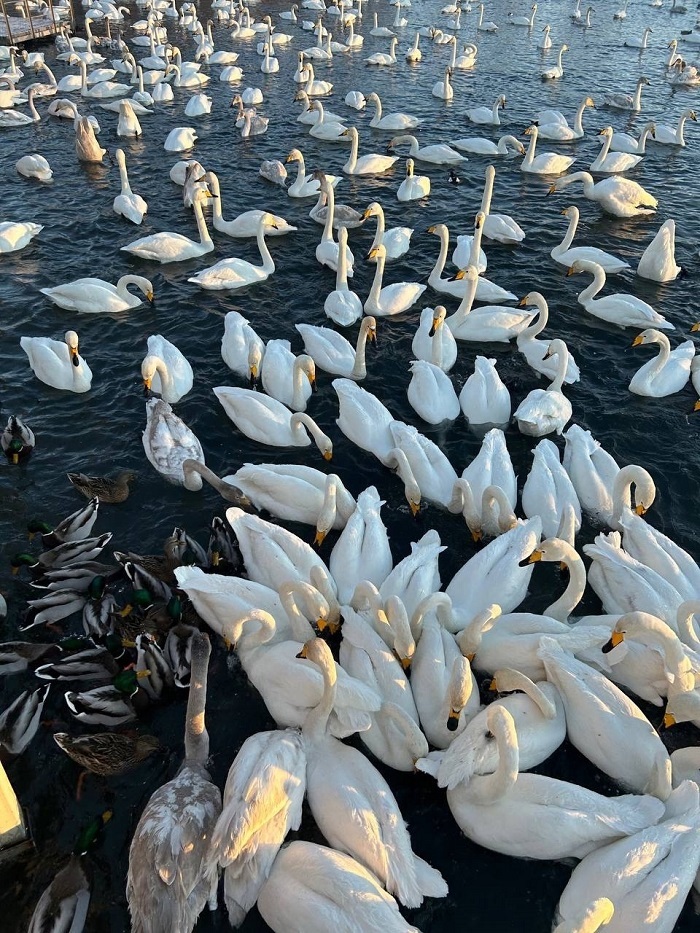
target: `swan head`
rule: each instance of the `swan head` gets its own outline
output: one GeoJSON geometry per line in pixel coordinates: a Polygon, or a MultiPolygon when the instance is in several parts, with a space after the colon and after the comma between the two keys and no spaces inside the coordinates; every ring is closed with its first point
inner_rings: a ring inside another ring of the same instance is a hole
{"type": "Polygon", "coordinates": [[[406,177],[412,177],[414,173],[414,161],[409,158],[406,163],[406,177]]]}
{"type": "Polygon", "coordinates": [[[381,243],[371,248],[368,255],[368,260],[376,260],[380,258],[385,259],[386,257],[386,247],[381,243]]]}
{"type": "Polygon", "coordinates": [[[80,365],[79,350],[79,339],[77,333],[71,330],[65,333],[64,339],[69,349],[69,353],[70,359],[74,366],[78,367],[80,365]]]}
{"type": "Polygon", "coordinates": [[[610,125],[599,130],[598,134],[599,136],[612,137],[613,133],[613,129],[610,125]]]}
{"type": "Polygon", "coordinates": [[[381,213],[383,213],[383,210],[378,202],[372,202],[365,210],[362,217],[363,221],[369,219],[370,217],[377,216],[381,213]]]}
{"type": "Polygon", "coordinates": [[[631,345],[633,347],[650,344],[658,343],[660,338],[664,336],[657,330],[652,328],[648,328],[635,337],[631,345]]]}
{"type": "Polygon", "coordinates": [[[475,616],[461,632],[457,637],[458,644],[462,653],[471,663],[475,656],[481,643],[483,633],[492,628],[496,619],[501,615],[501,607],[497,604],[492,604],[475,616]]]}
{"type": "Polygon", "coordinates": [[[431,329],[429,331],[429,336],[433,337],[437,331],[444,323],[446,315],[446,310],[444,306],[436,306],[433,312],[431,329]]]}
{"type": "Polygon", "coordinates": [[[251,388],[257,388],[258,380],[263,354],[262,349],[259,343],[253,342],[249,348],[248,359],[249,379],[251,388]]]}
{"type": "Polygon", "coordinates": [[[285,161],[287,163],[298,161],[303,161],[303,157],[301,152],[295,148],[290,151],[285,161]]]}
{"type": "Polygon", "coordinates": [[[547,350],[542,359],[548,359],[554,356],[560,356],[567,351],[566,344],[562,340],[557,338],[550,341],[547,350]]]}
{"type": "Polygon", "coordinates": [[[475,266],[471,265],[465,269],[461,269],[450,279],[456,281],[460,281],[465,279],[469,282],[475,282],[478,278],[478,270],[475,266]]]}
{"type": "Polygon", "coordinates": [[[486,220],[486,214],[482,211],[480,211],[476,214],[474,226],[475,230],[478,230],[482,228],[486,220]]]}

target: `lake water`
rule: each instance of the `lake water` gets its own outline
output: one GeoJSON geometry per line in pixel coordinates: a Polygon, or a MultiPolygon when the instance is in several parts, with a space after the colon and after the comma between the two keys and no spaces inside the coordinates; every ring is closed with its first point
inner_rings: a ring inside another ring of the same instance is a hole
{"type": "MultiPolygon", "coordinates": [[[[175,101],[142,118],[142,138],[119,139],[115,115],[80,100],[81,111],[99,117],[102,146],[125,149],[132,188],[147,198],[150,210],[140,230],[112,213],[119,172],[107,159],[99,166],[77,162],[71,123],[49,118],[27,128],[0,131],[2,220],[37,221],[45,228],[27,248],[0,260],[0,400],[3,412],[24,415],[37,434],[37,451],[22,467],[0,466],[0,584],[11,608],[3,637],[13,640],[25,601],[34,595],[25,580],[10,579],[9,557],[26,546],[25,525],[31,518],[58,520],[84,503],[66,480],[65,472],[111,473],[117,465],[137,469],[139,478],[127,503],[102,508],[96,530],[114,532],[113,547],[155,553],[176,524],[206,544],[211,517],[226,510],[211,488],[195,493],[167,484],[145,459],[141,439],[145,416],[140,369],[148,335],[160,332],[183,351],[194,368],[195,386],[175,409],[201,439],[209,466],[219,474],[233,473],[243,462],[302,462],[337,472],[354,495],[372,483],[379,489],[396,562],[427,529],[435,527],[448,547],[440,565],[444,584],[476,550],[462,519],[430,506],[412,520],[398,479],[340,434],[332,377],[322,371],[308,411],[334,440],[334,459],[326,468],[314,447],[289,451],[255,445],[236,430],[213,397],[212,386],[240,384],[219,356],[224,314],[240,309],[264,339],[286,336],[300,352],[295,322],[327,324],[322,304],[336,277],[313,257],[322,228],[307,217],[313,201],[292,199],[256,174],[262,159],[284,158],[293,145],[303,149],[307,166],[341,174],[346,147],[315,141],[296,120],[298,105],[292,103],[297,51],[315,43],[311,34],[281,21],[279,29],[295,34],[293,45],[279,52],[280,74],[261,75],[253,41],[234,43],[246,75],[239,86],[219,83],[220,66],[211,66],[212,115],[189,119],[183,112],[191,92],[175,88],[175,101]],[[267,282],[237,294],[201,291],[187,277],[227,255],[258,261],[255,243],[214,233],[216,251],[200,259],[163,267],[133,259],[119,247],[160,229],[196,236],[194,222],[168,172],[178,157],[162,150],[172,126],[196,126],[199,139],[192,155],[220,176],[225,217],[259,206],[285,216],[300,232],[269,241],[278,270],[267,282]],[[114,282],[129,271],[149,276],[155,285],[155,304],[115,316],[80,315],[55,308],[38,290],[91,274],[114,282]],[[36,380],[19,345],[20,335],[59,337],[73,327],[94,374],[91,392],[81,395],[55,391],[36,380]],[[241,139],[228,104],[233,93],[251,84],[262,87],[271,128],[265,136],[241,139]],[[33,151],[45,155],[55,172],[51,187],[23,179],[13,170],[16,159],[33,151]]],[[[577,423],[590,430],[621,463],[638,463],[652,471],[659,493],[648,519],[698,558],[697,485],[700,427],[692,387],[666,399],[643,399],[628,392],[627,383],[649,354],[628,349],[634,335],[589,317],[575,299],[585,277],[568,278],[548,255],[567,228],[560,209],[574,202],[582,209],[578,242],[597,245],[635,263],[663,220],[677,220],[677,259],[689,275],[662,287],[625,273],[609,284],[649,301],[677,326],[671,340],[683,339],[700,315],[698,265],[700,128],[689,122],[686,149],[649,145],[647,157],[630,175],[660,199],[658,215],[618,221],[582,197],[580,186],[547,198],[547,181],[520,173],[518,161],[498,160],[493,209],[514,215],[528,235],[518,248],[487,243],[489,277],[520,296],[537,289],[550,301],[549,334],[564,336],[583,370],[581,382],[567,389],[577,423]]],[[[421,143],[444,142],[465,135],[521,134],[539,109],[559,108],[571,117],[582,96],[633,90],[639,75],[648,76],[641,115],[589,110],[584,116],[589,137],[556,150],[577,155],[575,170],[586,168],[599,150],[594,131],[610,123],[618,130],[638,132],[648,118],[675,125],[679,112],[700,102],[697,91],[673,90],[665,77],[666,43],[694,23],[694,12],[682,16],[632,3],[624,25],[612,21],[617,2],[598,2],[589,32],[569,24],[570,3],[541,2],[533,32],[508,25],[506,0],[490,3],[486,14],[502,26],[497,35],[478,34],[478,65],[472,72],[454,72],[455,99],[449,104],[431,97],[431,86],[442,77],[450,52],[422,38],[423,62],[412,67],[403,60],[417,26],[439,21],[442,3],[413,1],[394,68],[368,69],[365,56],[388,48],[388,40],[369,36],[373,10],[390,26],[395,8],[370,2],[363,21],[364,49],[316,66],[317,76],[335,83],[327,105],[360,129],[360,152],[383,152],[390,135],[369,130],[370,115],[344,107],[347,90],[378,91],[386,111],[405,110],[422,117],[421,143]],[[473,128],[462,115],[468,107],[492,104],[499,92],[508,95],[502,130],[473,128]],[[561,40],[570,44],[562,82],[543,84],[538,73],[553,63],[561,40]],[[643,53],[621,47],[625,37],[636,37],[652,25],[651,47],[643,53]],[[551,23],[555,46],[546,54],[536,48],[545,21],[551,23]]],[[[93,856],[94,890],[88,929],[104,933],[129,929],[124,890],[130,837],[146,800],[180,763],[185,696],[145,712],[138,727],[160,736],[172,750],[171,760],[151,761],[104,787],[91,777],[81,804],[73,799],[78,768],[56,748],[53,731],[75,731],[57,684],[44,710],[45,724],[26,753],[7,767],[30,818],[37,852],[0,873],[0,903],[7,932],[25,929],[37,898],[71,850],[78,828],[109,804],[116,812],[93,856]]],[[[491,933],[548,933],[557,900],[571,870],[565,865],[514,860],[483,850],[461,836],[440,792],[426,776],[396,774],[384,769],[409,824],[416,850],[442,871],[451,888],[448,899],[430,901],[409,917],[423,931],[487,930],[491,933]]],[[[400,222],[415,228],[410,253],[388,266],[385,281],[425,281],[439,249],[427,226],[447,222],[452,235],[471,232],[487,160],[474,156],[460,168],[462,186],[447,184],[447,168],[417,163],[417,172],[431,176],[430,199],[401,206],[395,196],[405,161],[381,178],[343,178],[336,199],[360,209],[380,198],[390,226],[400,222]]],[[[370,349],[365,387],[443,448],[459,473],[479,451],[480,439],[463,420],[434,428],[421,422],[406,400],[412,339],[422,306],[444,303],[451,314],[458,302],[428,290],[423,301],[400,319],[378,321],[378,350],[370,349]]],[[[212,657],[208,711],[213,777],[220,787],[244,737],[273,725],[260,699],[217,642],[212,657]]],[[[461,343],[452,379],[459,389],[480,353],[494,358],[516,405],[538,382],[522,357],[506,345],[461,343]]],[[[610,794],[616,790],[567,744],[541,770],[610,794]]],[[[363,260],[374,233],[374,223],[349,233],[357,264],[352,287],[365,299],[375,270],[363,260]]],[[[565,584],[554,569],[540,569],[523,609],[540,611],[565,584]]],[[[511,427],[506,436],[521,487],[531,465],[532,441],[511,427]]],[[[0,679],[0,709],[35,680],[29,674],[0,679]]],[[[663,734],[671,749],[698,741],[691,727],[663,734]]],[[[227,929],[222,911],[201,917],[198,931],[227,929]]],[[[188,32],[168,26],[187,59],[195,49],[188,32]]],[[[464,16],[459,40],[474,41],[476,12],[464,16]]],[[[289,7],[273,1],[253,8],[257,18],[289,7]]],[[[228,27],[214,27],[217,48],[231,48],[228,27]]],[[[49,49],[46,58],[59,79],[68,71],[49,49]]],[[[677,931],[698,929],[687,905],[677,931]]],[[[300,837],[320,839],[307,812],[300,837]]],[[[597,530],[585,523],[576,545],[591,541],[597,530]]],[[[254,910],[243,930],[266,929],[254,910]]],[[[337,535],[331,533],[320,552],[327,559],[337,535]]],[[[589,590],[583,606],[597,612],[598,601],[589,590]]],[[[310,541],[309,526],[288,526],[310,541]]],[[[661,710],[648,710],[657,725],[661,710]]]]}

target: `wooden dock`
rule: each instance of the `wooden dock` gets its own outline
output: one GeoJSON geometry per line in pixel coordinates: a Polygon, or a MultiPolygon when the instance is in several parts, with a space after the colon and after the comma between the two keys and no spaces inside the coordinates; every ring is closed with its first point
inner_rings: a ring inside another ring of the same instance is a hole
{"type": "Polygon", "coordinates": [[[35,40],[45,39],[56,35],[63,22],[67,23],[72,21],[72,11],[70,19],[59,20],[58,13],[54,11],[52,0],[42,0],[38,3],[31,0],[0,0],[0,44],[16,45],[35,40]]]}

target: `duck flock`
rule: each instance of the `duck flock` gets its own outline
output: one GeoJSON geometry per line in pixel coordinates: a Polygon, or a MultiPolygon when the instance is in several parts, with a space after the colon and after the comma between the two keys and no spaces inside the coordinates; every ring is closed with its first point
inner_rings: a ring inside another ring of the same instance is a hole
{"type": "Polygon", "coordinates": [[[700,326],[697,89],[700,85],[700,20],[678,0],[520,4],[304,0],[302,4],[141,0],[123,7],[97,0],[83,8],[73,34],[67,5],[55,4],[57,43],[29,51],[0,46],[2,405],[3,641],[0,647],[0,751],[33,832],[35,852],[10,869],[2,900],[13,929],[57,933],[130,928],[136,933],[183,933],[227,926],[284,933],[489,929],[502,933],[668,933],[696,929],[700,879],[700,576],[694,514],[700,373],[692,335],[700,326]]]}

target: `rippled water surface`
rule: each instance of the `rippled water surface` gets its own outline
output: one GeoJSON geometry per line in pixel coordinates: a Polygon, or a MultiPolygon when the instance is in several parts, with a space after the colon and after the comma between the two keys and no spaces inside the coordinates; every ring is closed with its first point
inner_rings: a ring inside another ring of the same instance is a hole
{"type": "MultiPolygon", "coordinates": [[[[217,80],[221,66],[211,66],[212,115],[189,119],[183,112],[191,92],[175,89],[175,101],[142,118],[143,137],[133,141],[116,137],[116,116],[90,101],[79,106],[100,118],[102,146],[125,149],[133,189],[146,197],[150,208],[141,230],[113,214],[118,168],[77,162],[70,122],[48,118],[29,128],[1,130],[0,219],[41,222],[45,230],[22,252],[0,257],[1,411],[26,416],[38,437],[35,455],[19,469],[0,464],[0,586],[8,595],[10,614],[3,635],[13,639],[30,586],[9,576],[9,556],[25,547],[24,527],[30,518],[58,519],[83,504],[64,476],[71,469],[100,474],[121,466],[138,469],[138,482],[125,505],[102,508],[97,529],[114,531],[113,547],[156,553],[176,523],[206,544],[211,516],[225,511],[210,487],[196,494],[167,484],[146,462],[140,438],[145,419],[139,366],[150,334],[161,333],[184,351],[195,371],[195,388],[175,409],[202,441],[209,467],[223,475],[247,461],[303,462],[324,468],[315,448],[287,451],[259,446],[239,434],[211,393],[212,386],[238,383],[219,356],[224,313],[242,310],[263,338],[288,337],[299,352],[295,322],[327,324],[322,301],[334,287],[334,274],[318,265],[313,254],[322,229],[307,216],[313,201],[293,199],[256,175],[262,159],[284,158],[292,145],[301,147],[309,167],[340,173],[347,149],[308,137],[292,102],[297,51],[314,43],[310,33],[283,22],[280,30],[294,33],[293,46],[279,51],[280,74],[262,76],[253,42],[237,43],[244,81],[264,89],[268,134],[241,140],[229,104],[233,89],[217,80]],[[235,295],[201,290],[186,278],[221,258],[234,255],[258,261],[255,244],[214,233],[215,252],[200,259],[164,267],[134,259],[119,249],[137,237],[165,229],[196,236],[194,221],[167,173],[177,157],[162,150],[167,131],[177,125],[197,127],[196,158],[220,176],[225,217],[263,205],[299,227],[299,233],[269,241],[278,271],[266,282],[235,295]],[[115,282],[125,272],[145,274],[155,283],[156,303],[116,316],[80,315],[55,308],[38,290],[92,274],[115,282]],[[70,327],[79,331],[81,351],[95,373],[91,391],[83,396],[55,391],[36,380],[18,343],[21,335],[60,337],[70,327]],[[51,187],[23,179],[14,172],[14,161],[32,151],[48,157],[56,175],[51,187]]],[[[528,235],[519,248],[487,244],[489,277],[519,295],[540,289],[550,302],[550,335],[564,335],[582,368],[582,381],[567,391],[578,423],[589,429],[621,463],[638,462],[653,472],[659,497],[648,519],[700,559],[696,530],[699,421],[694,421],[692,387],[667,399],[644,399],[628,393],[627,383],[648,352],[628,350],[633,335],[587,316],[575,299],[584,277],[567,279],[548,254],[567,228],[560,209],[575,201],[582,211],[578,242],[595,244],[635,263],[663,219],[677,219],[677,259],[689,275],[661,287],[628,274],[612,278],[611,287],[643,297],[675,323],[679,339],[700,316],[698,265],[700,128],[688,123],[686,150],[653,145],[632,176],[660,199],[658,215],[625,220],[610,218],[581,196],[580,185],[548,198],[546,180],[521,174],[517,161],[498,161],[493,209],[514,215],[528,235]]],[[[576,169],[587,167],[599,149],[593,132],[606,124],[637,133],[648,118],[674,124],[681,110],[698,102],[698,91],[673,91],[665,78],[666,43],[695,20],[634,0],[624,25],[611,21],[617,0],[598,1],[591,31],[569,25],[569,4],[542,0],[533,32],[507,25],[508,0],[491,2],[486,13],[502,26],[498,35],[478,34],[478,64],[473,72],[454,72],[455,99],[447,104],[430,96],[431,86],[442,77],[450,52],[422,38],[423,62],[411,67],[403,60],[416,26],[438,21],[441,3],[414,0],[393,69],[368,69],[364,56],[387,48],[388,40],[369,36],[373,9],[388,26],[395,8],[371,2],[363,21],[364,49],[317,65],[317,76],[335,83],[328,105],[360,128],[361,152],[382,151],[390,136],[369,130],[370,115],[344,107],[347,90],[379,91],[386,110],[406,110],[422,117],[421,143],[443,142],[465,135],[492,135],[491,128],[471,128],[463,111],[507,94],[503,131],[520,135],[539,108],[561,108],[571,118],[582,96],[633,90],[638,76],[648,76],[641,116],[587,110],[584,121],[592,135],[559,151],[577,155],[576,169]],[[570,44],[562,82],[543,85],[538,73],[553,63],[560,41],[570,44]],[[624,37],[638,37],[647,23],[654,31],[646,53],[622,48],[624,37]],[[544,54],[536,47],[545,21],[552,23],[553,49],[544,54]]],[[[110,803],[116,814],[92,860],[95,879],[89,930],[128,930],[124,888],[129,840],[146,799],[180,762],[185,697],[145,712],[139,727],[161,737],[173,751],[171,760],[153,761],[103,787],[90,778],[80,805],[73,798],[78,768],[58,751],[50,735],[62,728],[74,731],[57,684],[45,708],[46,723],[24,755],[7,767],[30,818],[37,851],[2,874],[3,930],[24,930],[36,900],[72,846],[78,826],[110,803]]],[[[426,776],[387,774],[408,821],[417,851],[443,872],[452,893],[410,914],[423,931],[486,930],[502,933],[548,933],[556,902],[571,870],[566,865],[517,861],[482,850],[461,836],[440,793],[426,776]]],[[[382,178],[343,178],[336,198],[359,209],[379,198],[386,209],[388,227],[399,222],[415,227],[410,253],[388,267],[385,281],[427,280],[439,241],[425,231],[431,223],[446,222],[453,236],[470,232],[480,202],[485,160],[474,155],[460,170],[462,186],[448,185],[446,168],[416,164],[433,182],[428,201],[399,205],[395,195],[405,162],[382,178]]],[[[476,551],[462,520],[429,506],[413,521],[396,477],[347,441],[335,424],[337,401],[329,374],[319,373],[319,390],[308,410],[335,442],[332,466],[354,494],[375,483],[381,494],[396,562],[429,527],[436,527],[447,546],[441,567],[444,582],[476,551]]],[[[479,450],[480,440],[462,420],[435,428],[421,423],[406,400],[412,339],[422,305],[444,303],[451,314],[458,302],[427,290],[422,304],[397,320],[380,320],[377,351],[371,350],[365,387],[443,448],[459,473],[479,450]]],[[[222,787],[231,760],[247,734],[273,725],[261,701],[217,644],[212,659],[208,714],[214,780],[222,787]]],[[[479,353],[494,357],[516,405],[538,382],[521,356],[505,345],[461,343],[452,381],[460,388],[479,353]]],[[[615,792],[568,744],[544,766],[545,773],[615,792]]],[[[362,260],[374,234],[374,225],[349,234],[357,262],[352,288],[365,298],[375,269],[362,260]]],[[[524,608],[541,610],[563,586],[560,576],[541,567],[524,608]]],[[[530,467],[533,443],[511,427],[507,441],[522,485],[530,467]]],[[[34,680],[29,674],[0,679],[0,709],[34,680]]],[[[226,929],[224,913],[203,916],[198,930],[226,929]]],[[[671,748],[698,740],[682,726],[666,738],[671,748]]],[[[190,34],[169,25],[186,59],[193,56],[190,34]]],[[[460,40],[475,40],[475,12],[464,17],[460,40]]],[[[677,930],[695,930],[697,921],[687,906],[677,930]]],[[[229,29],[217,26],[217,48],[230,48],[229,29]]],[[[301,837],[320,838],[307,813],[301,837]]],[[[266,928],[254,910],[243,929],[266,928]]],[[[591,540],[596,530],[585,524],[578,544],[591,540]]],[[[327,559],[336,537],[331,534],[321,550],[327,559]]],[[[595,612],[598,604],[592,593],[583,605],[595,612]]],[[[289,5],[266,3],[272,15],[289,5]]],[[[292,528],[310,541],[309,526],[292,528]]]]}

